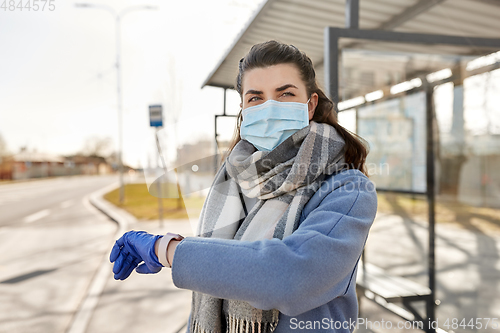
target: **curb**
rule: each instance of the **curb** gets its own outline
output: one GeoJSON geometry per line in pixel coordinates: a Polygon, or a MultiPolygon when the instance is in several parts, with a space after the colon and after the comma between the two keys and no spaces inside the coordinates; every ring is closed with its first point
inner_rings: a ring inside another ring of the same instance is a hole
{"type": "MultiPolygon", "coordinates": [[[[88,291],[74,316],[70,325],[66,333],[85,333],[93,312],[104,289],[107,280],[111,272],[109,265],[107,252],[91,282],[88,291]]],[[[107,216],[112,220],[118,224],[118,229],[115,235],[114,239],[118,239],[127,229],[129,224],[136,221],[136,218],[127,212],[116,207],[110,203],[103,199],[103,195],[117,188],[120,184],[114,183],[92,193],[83,199],[85,201],[90,202],[95,208],[107,216]]]]}

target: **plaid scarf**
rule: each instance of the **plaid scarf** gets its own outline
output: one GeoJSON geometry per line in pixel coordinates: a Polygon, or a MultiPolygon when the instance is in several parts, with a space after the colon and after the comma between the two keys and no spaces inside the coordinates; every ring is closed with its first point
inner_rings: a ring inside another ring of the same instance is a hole
{"type": "MultiPolygon", "coordinates": [[[[218,171],[202,210],[197,230],[197,236],[250,241],[277,238],[282,239],[293,233],[297,228],[303,207],[318,189],[326,176],[338,171],[344,167],[344,141],[331,125],[311,121],[309,125],[295,133],[270,152],[256,151],[255,147],[246,140],[239,141],[218,171]],[[260,199],[248,212],[241,193],[250,198],[260,199]]],[[[278,309],[264,310],[254,308],[246,301],[220,299],[207,294],[193,292],[192,299],[190,333],[204,333],[273,332],[277,325],[279,313],[278,309]]]]}

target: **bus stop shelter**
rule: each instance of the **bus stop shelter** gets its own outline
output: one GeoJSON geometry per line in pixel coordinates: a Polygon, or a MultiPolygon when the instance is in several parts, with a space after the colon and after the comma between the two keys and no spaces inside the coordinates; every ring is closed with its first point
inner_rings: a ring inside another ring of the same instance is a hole
{"type": "MultiPolygon", "coordinates": [[[[455,87],[455,99],[463,99],[463,80],[470,76],[500,68],[500,0],[268,0],[263,3],[235,40],[207,79],[204,85],[233,90],[239,61],[254,44],[273,39],[297,46],[311,58],[315,66],[319,83],[338,106],[338,112],[355,110],[356,132],[362,136],[369,135],[372,127],[384,117],[391,117],[388,107],[392,101],[409,103],[410,98],[420,103],[420,108],[407,108],[411,125],[419,130],[412,130],[416,154],[421,156],[412,160],[414,173],[408,182],[389,181],[376,189],[380,191],[425,195],[428,203],[428,237],[427,262],[428,286],[422,286],[400,277],[390,275],[368,264],[366,258],[358,269],[358,294],[365,296],[390,311],[407,320],[417,320],[429,323],[435,320],[435,260],[436,118],[433,95],[435,86],[451,81],[455,87]],[[417,302],[425,302],[425,314],[414,306],[417,302]]],[[[215,116],[215,139],[217,142],[217,118],[226,115],[225,93],[223,114],[215,116]]],[[[429,332],[437,330],[427,324],[424,329],[429,332]]]]}

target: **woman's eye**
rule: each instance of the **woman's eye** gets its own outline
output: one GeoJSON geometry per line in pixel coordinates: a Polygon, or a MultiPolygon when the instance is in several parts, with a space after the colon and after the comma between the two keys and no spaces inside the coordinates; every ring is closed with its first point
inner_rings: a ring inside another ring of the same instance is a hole
{"type": "Polygon", "coordinates": [[[248,101],[249,102],[253,102],[257,101],[259,97],[257,96],[253,96],[255,97],[251,97],[248,101]]]}
{"type": "Polygon", "coordinates": [[[281,95],[285,97],[288,96],[296,96],[291,92],[285,92],[281,95]]]}

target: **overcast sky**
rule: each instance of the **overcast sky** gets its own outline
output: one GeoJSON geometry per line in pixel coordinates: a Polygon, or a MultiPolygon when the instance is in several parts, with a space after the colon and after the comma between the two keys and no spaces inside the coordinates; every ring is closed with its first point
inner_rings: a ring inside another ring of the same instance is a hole
{"type": "MultiPolygon", "coordinates": [[[[173,123],[175,112],[180,122],[193,124],[188,128],[180,127],[177,142],[192,141],[205,137],[213,138],[213,115],[222,111],[222,89],[212,88],[201,89],[201,85],[251,16],[262,0],[183,0],[115,1],[111,0],[71,1],[54,0],[55,10],[33,11],[0,9],[0,132],[11,152],[17,152],[22,146],[42,152],[61,154],[72,154],[82,149],[89,137],[111,137],[116,145],[118,137],[115,56],[115,20],[107,10],[91,8],[75,8],[74,3],[81,2],[110,6],[118,11],[126,7],[138,5],[155,5],[159,10],[145,10],[130,12],[122,20],[122,43],[124,143],[124,162],[137,166],[146,156],[145,152],[153,148],[147,106],[158,102],[164,105],[166,122],[173,123]]],[[[228,112],[238,112],[239,101],[236,94],[229,94],[228,112]]],[[[232,129],[225,136],[232,134],[232,129]]]]}

